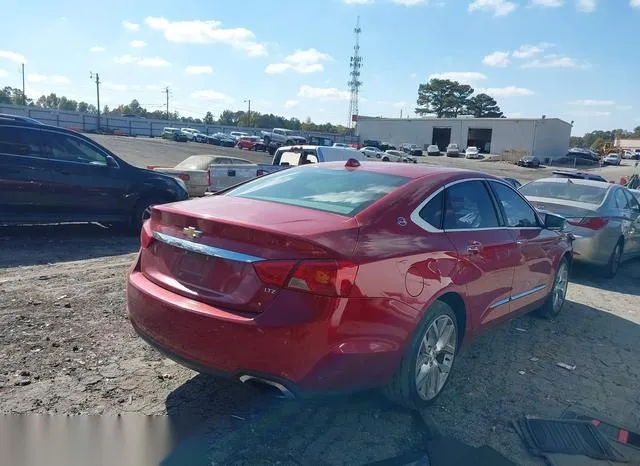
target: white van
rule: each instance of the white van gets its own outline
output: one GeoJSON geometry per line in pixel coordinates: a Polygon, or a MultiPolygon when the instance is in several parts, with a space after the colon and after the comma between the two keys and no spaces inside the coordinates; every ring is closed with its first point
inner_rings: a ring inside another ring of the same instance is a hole
{"type": "Polygon", "coordinates": [[[340,147],[319,146],[311,145],[302,145],[300,146],[288,146],[278,148],[273,159],[273,165],[286,166],[296,166],[309,163],[316,163],[336,161],[346,161],[352,158],[362,161],[366,159],[365,155],[358,151],[340,147]]]}

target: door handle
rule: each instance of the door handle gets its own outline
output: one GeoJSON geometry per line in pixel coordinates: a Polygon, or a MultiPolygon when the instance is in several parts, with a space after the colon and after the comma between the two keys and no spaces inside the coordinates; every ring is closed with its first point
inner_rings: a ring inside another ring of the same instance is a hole
{"type": "Polygon", "coordinates": [[[525,244],[525,241],[523,240],[517,240],[516,243],[517,245],[521,245],[525,244]]]}
{"type": "Polygon", "coordinates": [[[467,245],[467,252],[471,254],[476,254],[480,253],[482,246],[481,242],[473,241],[467,245]]]}

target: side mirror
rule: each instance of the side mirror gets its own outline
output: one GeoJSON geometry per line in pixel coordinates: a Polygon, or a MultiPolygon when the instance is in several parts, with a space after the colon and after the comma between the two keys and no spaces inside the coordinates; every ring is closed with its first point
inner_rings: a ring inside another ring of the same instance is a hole
{"type": "Polygon", "coordinates": [[[564,229],[566,221],[566,219],[562,216],[550,213],[544,213],[544,227],[549,230],[559,231],[564,229]]]}
{"type": "Polygon", "coordinates": [[[119,166],[117,162],[112,156],[108,155],[106,157],[107,167],[114,168],[118,168],[119,166]]]}

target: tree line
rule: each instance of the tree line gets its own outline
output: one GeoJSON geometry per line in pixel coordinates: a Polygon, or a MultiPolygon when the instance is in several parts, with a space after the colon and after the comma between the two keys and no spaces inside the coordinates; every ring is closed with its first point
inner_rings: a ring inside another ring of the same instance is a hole
{"type": "Polygon", "coordinates": [[[570,147],[588,148],[597,151],[603,148],[605,144],[614,145],[615,139],[626,138],[640,138],[640,126],[637,126],[631,131],[623,129],[605,130],[597,130],[587,133],[583,136],[571,136],[570,141],[570,147]]]}
{"type": "Polygon", "coordinates": [[[420,84],[418,90],[417,106],[415,110],[417,115],[433,114],[440,118],[454,118],[467,115],[479,118],[505,118],[495,99],[484,93],[473,95],[476,91],[469,85],[446,79],[434,79],[425,84],[420,84]]]}

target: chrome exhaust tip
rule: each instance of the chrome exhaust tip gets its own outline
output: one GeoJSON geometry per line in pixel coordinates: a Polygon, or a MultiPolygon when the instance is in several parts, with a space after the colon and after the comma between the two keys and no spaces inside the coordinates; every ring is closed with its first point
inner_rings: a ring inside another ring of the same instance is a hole
{"type": "Polygon", "coordinates": [[[273,389],[277,390],[279,394],[278,398],[289,399],[295,398],[292,392],[283,385],[277,382],[250,375],[244,374],[239,377],[239,380],[243,383],[255,383],[259,385],[265,385],[273,389]]]}

